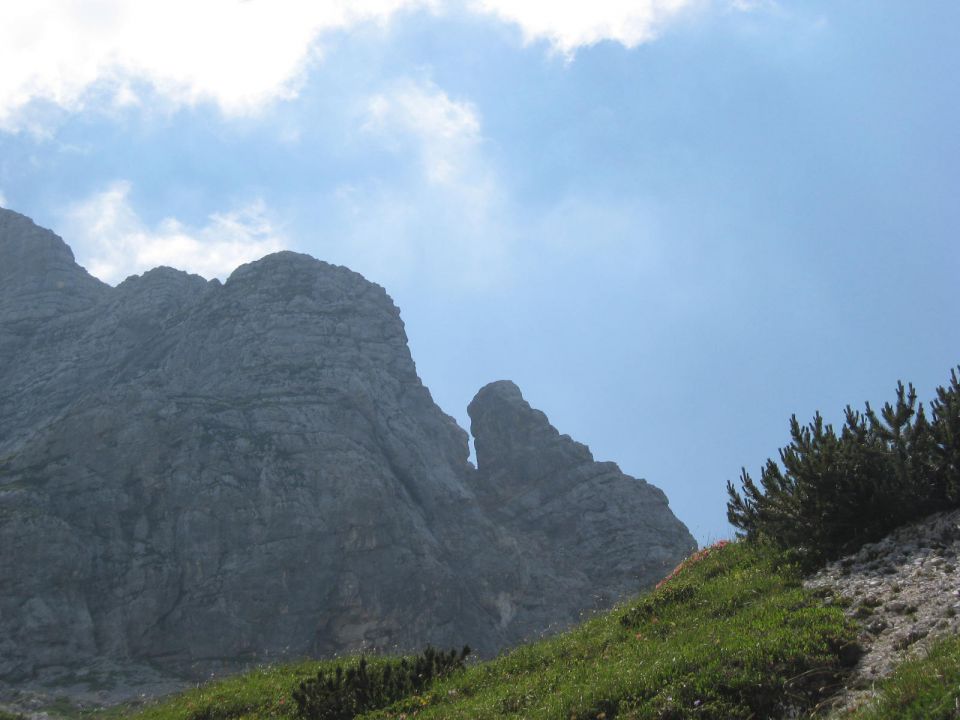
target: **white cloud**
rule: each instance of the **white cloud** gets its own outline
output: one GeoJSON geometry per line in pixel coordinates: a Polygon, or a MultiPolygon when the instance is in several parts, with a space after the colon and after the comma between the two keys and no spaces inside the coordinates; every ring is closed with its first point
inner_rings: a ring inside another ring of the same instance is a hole
{"type": "Polygon", "coordinates": [[[0,207],[8,208],[8,202],[6,197],[2,190],[0,190],[0,207]]]}
{"type": "Polygon", "coordinates": [[[293,96],[315,50],[318,34],[368,21],[384,22],[403,7],[433,6],[431,0],[205,0],[31,0],[27,2],[5,2],[0,9],[0,119],[0,129],[15,130],[31,125],[20,112],[36,99],[72,111],[81,109],[92,93],[103,93],[119,106],[140,103],[136,87],[145,83],[177,105],[211,99],[227,114],[247,113],[270,101],[293,96]]]}
{"type": "MultiPolygon", "coordinates": [[[[631,48],[654,37],[663,24],[689,7],[717,0],[597,0],[559,3],[540,0],[197,0],[31,0],[0,4],[0,130],[15,131],[26,128],[43,134],[52,108],[73,112],[97,103],[121,108],[162,99],[173,107],[212,100],[228,115],[250,113],[275,100],[295,97],[312,62],[319,56],[318,39],[326,32],[344,30],[365,22],[385,23],[402,10],[427,9],[433,13],[464,6],[472,12],[518,25],[528,40],[544,39],[569,56],[579,47],[610,39],[631,48]]],[[[741,6],[765,0],[724,0],[741,6]]]]}
{"type": "Polygon", "coordinates": [[[239,209],[211,215],[207,224],[199,228],[190,228],[172,217],[164,219],[151,229],[144,223],[129,202],[130,184],[122,181],[113,184],[105,190],[71,206],[66,213],[65,231],[80,263],[93,275],[113,285],[132,274],[138,274],[161,265],[170,266],[206,277],[225,277],[238,266],[284,248],[285,241],[269,220],[263,203],[258,201],[239,209]]]}
{"type": "Polygon", "coordinates": [[[492,14],[505,21],[519,25],[527,41],[546,40],[562,53],[571,55],[579,48],[607,40],[616,41],[630,48],[653,39],[664,23],[693,6],[701,4],[702,0],[595,0],[572,2],[557,2],[550,0],[473,0],[471,6],[475,11],[492,14]]]}

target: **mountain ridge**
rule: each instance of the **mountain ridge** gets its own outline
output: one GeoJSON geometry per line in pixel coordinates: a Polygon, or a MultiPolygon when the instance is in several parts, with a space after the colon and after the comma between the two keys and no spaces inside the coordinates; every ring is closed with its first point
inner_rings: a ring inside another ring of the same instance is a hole
{"type": "Polygon", "coordinates": [[[349,269],[286,250],[241,266],[222,284],[169,268],[156,268],[110,288],[77,266],[66,243],[18,214],[0,209],[0,268],[16,254],[19,282],[0,285],[0,422],[0,545],[16,549],[0,557],[0,683],[59,682],[83,666],[123,667],[128,690],[156,674],[187,678],[268,658],[468,642],[486,655],[547,630],[568,626],[585,612],[654,583],[696,544],[657,488],[622,474],[613,463],[595,463],[587,448],[561,434],[512,387],[481,391],[471,404],[478,465],[469,464],[468,434],[435,404],[416,372],[400,312],[385,290],[349,269]]]}

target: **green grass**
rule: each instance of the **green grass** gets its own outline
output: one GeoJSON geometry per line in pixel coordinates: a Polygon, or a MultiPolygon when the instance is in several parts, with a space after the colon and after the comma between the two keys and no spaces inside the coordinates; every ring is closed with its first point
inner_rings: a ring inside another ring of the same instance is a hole
{"type": "MultiPolygon", "coordinates": [[[[572,720],[623,720],[691,718],[733,720],[768,716],[784,702],[811,708],[839,681],[845,661],[850,661],[855,632],[838,607],[825,607],[802,588],[800,572],[771,551],[736,542],[689,564],[662,587],[553,638],[523,646],[496,659],[475,664],[436,685],[421,696],[407,698],[388,708],[362,716],[365,720],[510,718],[572,720]]],[[[134,714],[117,709],[99,718],[134,717],[140,720],[193,720],[243,718],[295,718],[291,692],[303,678],[314,675],[320,662],[264,670],[212,684],[159,703],[134,714]]]]}
{"type": "Polygon", "coordinates": [[[960,636],[952,636],[934,644],[926,657],[902,663],[891,677],[880,685],[880,693],[876,701],[844,717],[848,720],[954,720],[960,717],[960,636]]]}

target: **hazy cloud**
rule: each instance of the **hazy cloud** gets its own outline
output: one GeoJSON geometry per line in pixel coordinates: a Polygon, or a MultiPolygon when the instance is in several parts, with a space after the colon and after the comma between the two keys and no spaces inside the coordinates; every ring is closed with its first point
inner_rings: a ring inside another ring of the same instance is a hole
{"type": "Polygon", "coordinates": [[[767,9],[776,9],[779,7],[776,0],[729,0],[729,5],[732,9],[745,12],[767,9]]]}
{"type": "Polygon", "coordinates": [[[395,84],[389,91],[373,95],[367,102],[363,129],[390,144],[402,144],[402,139],[414,139],[425,174],[430,182],[442,184],[454,183],[470,172],[476,160],[477,146],[480,140],[480,120],[476,110],[469,102],[451,100],[441,89],[430,83],[418,83],[408,80],[395,84]]]}
{"type": "Polygon", "coordinates": [[[111,284],[161,265],[170,266],[209,278],[225,278],[237,266],[284,248],[285,240],[268,218],[264,203],[257,201],[245,207],[211,215],[207,224],[198,228],[191,228],[173,218],[165,218],[154,227],[147,227],[129,202],[130,184],[120,180],[105,190],[71,206],[66,213],[65,232],[80,262],[91,274],[111,284]]]}
{"type": "Polygon", "coordinates": [[[531,214],[515,204],[509,184],[488,152],[480,110],[467,100],[452,97],[431,81],[404,79],[366,99],[359,124],[372,143],[413,161],[398,181],[373,177],[338,187],[330,198],[337,220],[337,237],[321,251],[390,287],[430,283],[449,293],[481,291],[515,282],[532,266],[578,263],[588,256],[622,259],[625,253],[652,273],[658,250],[649,232],[637,237],[638,222],[648,231],[652,217],[646,208],[603,202],[595,198],[564,196],[552,207],[531,214]]]}
{"type": "Polygon", "coordinates": [[[369,144],[404,161],[412,159],[399,181],[375,176],[339,186],[328,198],[343,230],[335,248],[327,248],[341,261],[381,281],[393,284],[432,278],[448,289],[483,286],[500,282],[505,271],[504,257],[511,233],[502,223],[504,198],[496,170],[484,154],[482,118],[473,103],[451,97],[430,81],[406,79],[395,82],[362,101],[358,123],[369,144]]]}

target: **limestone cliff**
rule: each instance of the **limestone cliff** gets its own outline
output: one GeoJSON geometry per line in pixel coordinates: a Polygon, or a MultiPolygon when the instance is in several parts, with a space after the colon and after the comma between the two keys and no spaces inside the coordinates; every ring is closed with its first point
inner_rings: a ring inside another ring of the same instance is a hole
{"type": "Polygon", "coordinates": [[[131,674],[119,682],[133,688],[150,673],[182,678],[248,662],[365,648],[400,649],[467,642],[485,654],[576,619],[579,613],[651,584],[695,546],[657,488],[624,475],[612,463],[595,463],[586,448],[557,433],[510,383],[497,383],[482,390],[470,407],[479,467],[469,464],[467,434],[436,405],[416,374],[399,311],[383,289],[350,270],[287,251],[238,268],[224,284],[161,267],[110,288],[79,268],[64,241],[18,214],[0,209],[0,682],[9,687],[42,679],[74,682],[78,668],[118,667],[131,674]]]}

